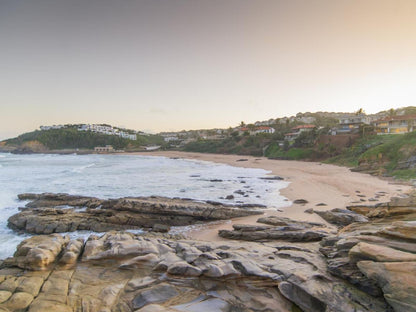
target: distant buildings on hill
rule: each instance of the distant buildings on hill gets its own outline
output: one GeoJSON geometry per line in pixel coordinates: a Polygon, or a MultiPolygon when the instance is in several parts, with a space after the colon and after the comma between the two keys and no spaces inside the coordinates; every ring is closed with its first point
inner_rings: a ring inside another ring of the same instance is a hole
{"type": "Polygon", "coordinates": [[[59,129],[66,127],[63,125],[53,125],[51,126],[40,126],[40,129],[43,130],[59,129]]]}
{"type": "Polygon", "coordinates": [[[256,127],[251,127],[253,128],[247,127],[241,127],[238,129],[238,133],[241,135],[247,133],[250,135],[254,135],[258,134],[263,133],[273,134],[275,131],[275,129],[271,127],[267,126],[260,126],[256,127]]]}
{"type": "Polygon", "coordinates": [[[81,131],[92,131],[92,132],[104,134],[109,135],[113,135],[132,140],[137,140],[137,136],[136,134],[132,134],[128,132],[123,131],[118,128],[112,128],[114,127],[108,125],[90,124],[82,124],[78,130],[81,131]]]}
{"type": "MultiPolygon", "coordinates": [[[[416,130],[416,107],[408,107],[399,109],[379,112],[380,113],[367,115],[362,109],[354,113],[331,112],[299,113],[294,116],[265,120],[246,125],[242,121],[239,126],[226,129],[184,130],[176,132],[162,132],[157,134],[163,138],[165,145],[172,147],[180,147],[197,140],[222,140],[228,137],[238,135],[247,135],[254,136],[260,134],[273,134],[278,130],[277,137],[281,137],[281,143],[285,140],[291,142],[295,140],[301,133],[310,131],[314,129],[331,129],[324,134],[339,135],[353,134],[374,132],[378,134],[396,134],[410,132],[416,130]]],[[[79,131],[90,131],[107,135],[113,135],[132,140],[137,140],[137,134],[144,135],[149,135],[145,133],[114,127],[104,124],[82,124],[80,125],[63,125],[41,126],[41,130],[61,129],[67,127],[75,128],[79,131]]]]}
{"type": "Polygon", "coordinates": [[[54,129],[58,129],[72,127],[77,127],[78,131],[89,131],[102,134],[109,135],[113,135],[132,140],[137,140],[137,134],[121,130],[120,128],[115,128],[109,125],[97,124],[82,124],[78,125],[63,125],[43,126],[39,126],[42,131],[54,129]]]}

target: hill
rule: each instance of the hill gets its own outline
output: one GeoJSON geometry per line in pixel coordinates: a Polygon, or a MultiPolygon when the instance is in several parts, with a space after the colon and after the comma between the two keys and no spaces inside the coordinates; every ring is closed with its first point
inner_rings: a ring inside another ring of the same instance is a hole
{"type": "Polygon", "coordinates": [[[114,149],[132,150],[136,150],[143,146],[155,144],[163,144],[163,138],[155,135],[138,135],[136,140],[125,138],[115,135],[109,135],[101,133],[97,133],[92,131],[79,131],[79,125],[67,125],[61,128],[57,129],[38,130],[22,134],[17,137],[3,141],[0,145],[0,150],[20,153],[43,152],[66,150],[92,150],[97,146],[113,145],[114,149]]]}
{"type": "Polygon", "coordinates": [[[365,137],[358,140],[350,147],[344,150],[341,154],[327,160],[325,162],[340,165],[352,167],[354,171],[361,171],[377,175],[388,176],[392,176],[396,178],[407,179],[412,179],[416,178],[416,132],[411,132],[400,135],[377,135],[365,137]]]}

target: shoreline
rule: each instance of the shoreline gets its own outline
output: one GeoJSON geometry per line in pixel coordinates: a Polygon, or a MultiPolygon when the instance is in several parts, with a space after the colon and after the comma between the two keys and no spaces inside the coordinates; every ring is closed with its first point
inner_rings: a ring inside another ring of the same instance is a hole
{"type": "MultiPolygon", "coordinates": [[[[257,168],[269,171],[274,175],[281,177],[290,184],[285,188],[280,189],[279,193],[293,203],[277,210],[268,209],[263,216],[275,215],[301,221],[318,222],[325,223],[317,214],[305,213],[306,209],[323,210],[330,210],[334,208],[345,208],[349,205],[365,204],[369,205],[389,201],[391,197],[399,196],[410,191],[412,186],[396,183],[363,173],[351,172],[348,168],[339,166],[312,162],[281,160],[273,160],[262,157],[197,153],[173,151],[153,151],[149,152],[120,153],[119,155],[159,156],[171,158],[179,158],[206,161],[225,164],[238,167],[251,168],[257,168]],[[292,202],[299,198],[308,201],[304,204],[297,204],[292,202]]],[[[255,224],[259,216],[250,216],[214,223],[194,226],[184,234],[191,239],[210,241],[223,240],[218,235],[218,230],[225,229],[232,229],[232,224],[255,224]]],[[[329,230],[334,228],[328,223],[329,230]]]]}

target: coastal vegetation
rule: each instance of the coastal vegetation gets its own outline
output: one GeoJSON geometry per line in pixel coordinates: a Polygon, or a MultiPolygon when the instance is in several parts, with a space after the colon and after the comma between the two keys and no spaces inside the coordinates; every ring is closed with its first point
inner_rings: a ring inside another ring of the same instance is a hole
{"type": "Polygon", "coordinates": [[[200,139],[196,141],[186,144],[183,148],[184,151],[191,152],[216,153],[223,154],[237,154],[242,155],[263,156],[263,151],[265,147],[273,141],[273,136],[266,134],[260,134],[256,136],[250,136],[246,135],[240,136],[236,135],[232,135],[221,140],[210,140],[200,139]]]}
{"type": "Polygon", "coordinates": [[[44,152],[50,150],[77,149],[83,149],[92,150],[97,146],[111,145],[116,149],[129,149],[133,150],[138,149],[142,146],[154,144],[162,144],[164,139],[159,136],[153,135],[137,135],[137,140],[131,140],[126,138],[89,131],[79,131],[77,125],[69,125],[65,127],[58,129],[38,130],[20,135],[18,137],[3,141],[3,148],[16,148],[24,152],[25,151],[44,152]]]}
{"type": "Polygon", "coordinates": [[[363,137],[358,140],[350,147],[346,149],[340,154],[325,161],[328,163],[349,166],[355,168],[354,170],[367,172],[378,175],[384,175],[393,176],[400,179],[412,179],[416,177],[416,132],[412,132],[400,135],[375,135],[367,137],[363,137]]]}

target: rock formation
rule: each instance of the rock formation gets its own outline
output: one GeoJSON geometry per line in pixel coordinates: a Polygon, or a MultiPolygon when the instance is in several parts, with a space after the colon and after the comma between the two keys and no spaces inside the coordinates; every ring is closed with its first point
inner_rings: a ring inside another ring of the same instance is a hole
{"type": "MultiPolygon", "coordinates": [[[[322,224],[295,221],[286,218],[272,217],[258,219],[265,225],[238,225],[226,235],[239,235],[240,241],[201,242],[188,240],[167,234],[151,233],[142,235],[113,231],[100,236],[93,235],[86,241],[56,234],[34,236],[25,240],[18,246],[14,257],[4,260],[0,268],[0,311],[112,311],[116,312],[129,311],[141,312],[160,311],[303,311],[307,312],[384,311],[416,311],[416,235],[415,208],[416,193],[407,197],[392,199],[390,203],[373,206],[358,206],[349,208],[366,216],[365,222],[353,222],[334,233],[322,224]],[[309,239],[306,233],[315,233],[317,239],[309,239]]],[[[107,210],[110,205],[118,211],[148,211],[148,205],[142,208],[135,199],[124,199],[97,203],[97,199],[85,198],[71,198],[94,210],[107,210]]],[[[40,206],[45,206],[45,194],[36,198],[40,206]]],[[[350,212],[335,210],[343,219],[350,212]]],[[[173,211],[190,211],[180,205],[173,211]]],[[[27,208],[31,211],[40,208],[27,208]]]]}
{"type": "Polygon", "coordinates": [[[258,225],[233,224],[233,230],[220,230],[218,235],[224,238],[251,241],[258,241],[281,240],[292,242],[304,242],[319,241],[324,237],[328,235],[328,233],[325,225],[321,223],[301,222],[282,217],[270,216],[266,218],[260,218],[256,221],[259,223],[268,224],[266,226],[258,225]]]}
{"type": "Polygon", "coordinates": [[[125,198],[105,200],[92,197],[76,196],[65,194],[57,194],[46,193],[42,194],[19,194],[19,200],[32,200],[24,208],[20,208],[21,212],[9,218],[8,223],[10,228],[34,234],[45,234],[69,232],[80,230],[89,230],[97,232],[103,232],[113,230],[119,230],[149,228],[154,228],[158,231],[167,231],[166,226],[188,225],[202,222],[227,219],[263,213],[259,207],[250,205],[233,206],[212,202],[199,202],[188,199],[168,198],[152,196],[153,197],[125,198]]]}
{"type": "Polygon", "coordinates": [[[198,242],[153,235],[136,235],[125,232],[108,232],[100,237],[92,236],[80,246],[79,240],[71,240],[58,234],[35,236],[24,241],[19,245],[14,257],[5,260],[0,271],[0,311],[100,311],[292,311],[295,303],[305,311],[351,311],[358,306],[363,311],[385,311],[387,306],[382,297],[375,298],[350,286],[342,280],[332,276],[327,272],[325,259],[319,255],[317,243],[308,244],[276,242],[260,243],[243,242],[239,244],[223,242],[198,242]]]}

